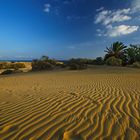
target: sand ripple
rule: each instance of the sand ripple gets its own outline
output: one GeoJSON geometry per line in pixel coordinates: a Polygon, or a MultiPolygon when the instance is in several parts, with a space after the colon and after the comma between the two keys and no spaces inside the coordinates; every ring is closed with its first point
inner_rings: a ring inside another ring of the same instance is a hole
{"type": "Polygon", "coordinates": [[[129,73],[123,74],[108,74],[110,73],[96,74],[92,71],[88,73],[84,72],[63,72],[41,73],[14,76],[10,77],[0,77],[0,88],[1,86],[0,95],[0,139],[5,140],[139,140],[140,138],[140,73],[134,74],[129,73]]]}

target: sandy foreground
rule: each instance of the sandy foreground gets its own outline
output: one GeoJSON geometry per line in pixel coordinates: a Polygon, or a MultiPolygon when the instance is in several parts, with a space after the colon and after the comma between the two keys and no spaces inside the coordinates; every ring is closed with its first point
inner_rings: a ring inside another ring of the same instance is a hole
{"type": "Polygon", "coordinates": [[[140,140],[140,70],[128,68],[110,68],[98,67],[92,70],[76,71],[43,72],[31,73],[8,76],[0,76],[0,140],[140,140]]]}

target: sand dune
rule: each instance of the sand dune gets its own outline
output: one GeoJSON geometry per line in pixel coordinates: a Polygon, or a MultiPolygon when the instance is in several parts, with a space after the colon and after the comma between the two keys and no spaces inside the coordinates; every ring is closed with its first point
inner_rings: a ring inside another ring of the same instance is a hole
{"type": "Polygon", "coordinates": [[[127,69],[113,69],[109,71],[105,69],[99,68],[94,70],[76,71],[50,72],[43,72],[9,76],[4,77],[0,77],[0,139],[5,140],[139,140],[140,138],[140,71],[133,69],[125,70],[127,69]]]}

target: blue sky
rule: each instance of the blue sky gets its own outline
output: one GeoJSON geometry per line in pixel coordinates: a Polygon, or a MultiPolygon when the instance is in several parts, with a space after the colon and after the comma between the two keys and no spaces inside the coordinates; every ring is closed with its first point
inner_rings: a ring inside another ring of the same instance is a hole
{"type": "Polygon", "coordinates": [[[43,55],[47,55],[52,58],[61,59],[68,59],[74,57],[81,57],[94,58],[98,56],[103,56],[105,48],[115,41],[121,41],[127,45],[132,44],[140,44],[140,28],[139,30],[140,22],[140,0],[75,0],[0,0],[0,59],[29,59],[38,58],[43,55]]]}

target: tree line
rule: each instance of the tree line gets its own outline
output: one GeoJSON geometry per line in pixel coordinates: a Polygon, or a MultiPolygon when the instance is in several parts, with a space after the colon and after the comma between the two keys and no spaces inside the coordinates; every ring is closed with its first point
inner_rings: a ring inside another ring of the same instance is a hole
{"type": "Polygon", "coordinates": [[[111,47],[108,48],[108,46],[105,51],[106,53],[104,60],[106,61],[110,58],[117,59],[115,60],[119,59],[120,61],[120,65],[126,66],[127,65],[133,65],[131,64],[138,62],[136,63],[140,63],[140,45],[131,45],[131,43],[129,47],[124,45],[122,42],[116,42],[112,44],[111,47]]]}
{"type": "MultiPolygon", "coordinates": [[[[32,71],[48,70],[59,69],[66,68],[64,69],[76,70],[80,70],[85,69],[90,65],[100,65],[119,66],[123,66],[135,67],[140,68],[140,45],[134,45],[130,44],[129,46],[124,45],[122,42],[117,42],[119,41],[112,43],[110,47],[106,47],[105,52],[105,56],[101,57],[97,57],[96,59],[78,58],[73,58],[69,60],[62,62],[59,61],[55,59],[51,59],[47,56],[43,56],[39,59],[36,59],[31,62],[32,67],[32,71]]],[[[0,74],[8,74],[20,72],[22,70],[18,70],[21,68],[25,68],[25,64],[23,63],[15,63],[13,62],[9,63],[5,62],[1,62],[0,65],[0,69],[6,69],[0,74]]]]}
{"type": "Polygon", "coordinates": [[[43,56],[39,59],[33,60],[32,63],[32,69],[33,71],[38,70],[51,70],[55,68],[61,67],[62,68],[68,68],[72,70],[81,69],[85,69],[89,66],[87,65],[102,65],[119,66],[125,66],[136,67],[140,67],[140,45],[133,45],[127,46],[125,45],[121,42],[114,42],[110,47],[106,47],[105,53],[106,51],[106,53],[104,57],[97,57],[96,59],[78,58],[73,58],[69,60],[62,63],[54,59],[51,59],[47,56],[43,56]]]}

